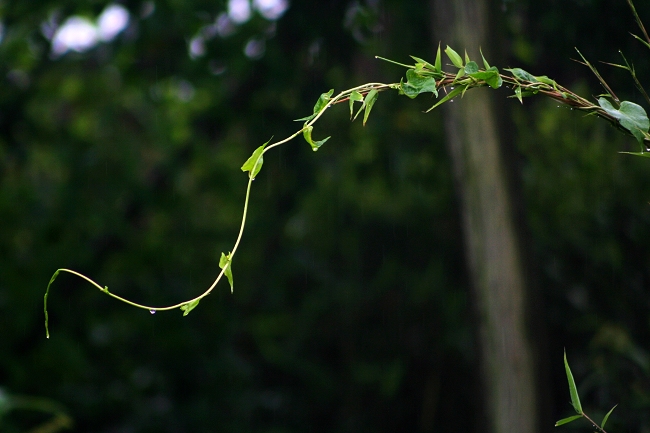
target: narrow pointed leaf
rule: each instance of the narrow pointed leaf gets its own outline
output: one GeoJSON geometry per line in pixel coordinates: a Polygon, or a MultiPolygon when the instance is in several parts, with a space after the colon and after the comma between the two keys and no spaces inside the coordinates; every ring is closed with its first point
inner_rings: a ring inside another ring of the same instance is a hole
{"type": "Polygon", "coordinates": [[[437,51],[435,62],[435,68],[436,72],[442,72],[441,59],[441,55],[440,42],[437,51]]]}
{"type": "Polygon", "coordinates": [[[431,64],[425,60],[422,59],[414,56],[409,56],[413,59],[420,64],[429,69],[433,71],[434,69],[435,71],[435,66],[431,64]]]}
{"type": "Polygon", "coordinates": [[[372,89],[367,95],[364,101],[365,105],[365,110],[364,115],[363,124],[365,127],[365,125],[367,121],[371,110],[378,97],[378,91],[374,89],[372,89]]]}
{"type": "Polygon", "coordinates": [[[566,354],[566,350],[564,353],[564,362],[565,370],[568,382],[572,404],[576,412],[581,415],[583,413],[576,385],[570,368],[567,359],[566,354]]]}
{"type": "Polygon", "coordinates": [[[463,63],[462,59],[451,47],[447,46],[445,50],[445,52],[449,58],[452,62],[453,65],[459,68],[463,68],[463,63]]]}
{"type": "Polygon", "coordinates": [[[490,65],[489,64],[485,58],[482,52],[482,49],[479,49],[482,59],[484,66],[486,70],[490,69],[490,65]]]}
{"type": "Polygon", "coordinates": [[[618,153],[625,154],[629,154],[631,155],[643,157],[650,158],[650,152],[620,152],[618,153]]]}
{"type": "Polygon", "coordinates": [[[196,299],[192,301],[184,304],[179,308],[183,311],[183,316],[187,316],[199,303],[201,299],[196,299]]]}
{"type": "Polygon", "coordinates": [[[360,103],[364,99],[362,94],[356,91],[354,91],[350,94],[349,101],[350,113],[350,117],[352,120],[353,112],[353,103],[359,101],[360,103]]]}
{"type": "Polygon", "coordinates": [[[555,427],[557,427],[571,422],[578,419],[582,418],[582,415],[573,415],[575,416],[568,417],[560,420],[555,423],[555,427]]]}
{"type": "Polygon", "coordinates": [[[49,318],[47,308],[47,300],[49,293],[50,287],[60,273],[60,269],[57,269],[57,270],[52,276],[47,286],[45,295],[44,296],[44,312],[45,320],[46,338],[50,339],[49,330],[49,318]]]}
{"type": "Polygon", "coordinates": [[[234,290],[233,282],[232,267],[232,263],[231,254],[226,255],[222,252],[219,263],[219,267],[223,269],[225,268],[224,274],[225,274],[229,282],[231,289],[232,294],[234,290]]]}
{"type": "Polygon", "coordinates": [[[453,98],[459,94],[464,91],[467,86],[458,86],[439,101],[425,112],[429,112],[445,102],[452,99],[453,98]]]}
{"type": "Polygon", "coordinates": [[[609,417],[613,411],[617,406],[616,404],[605,416],[602,421],[600,426],[603,430],[604,428],[606,423],[609,417]]]}

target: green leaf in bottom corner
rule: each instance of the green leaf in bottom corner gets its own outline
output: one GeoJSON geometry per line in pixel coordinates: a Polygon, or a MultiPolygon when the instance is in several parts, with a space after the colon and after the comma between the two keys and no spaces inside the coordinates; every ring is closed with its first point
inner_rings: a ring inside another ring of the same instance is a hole
{"type": "Polygon", "coordinates": [[[571,422],[577,419],[583,418],[582,417],[582,415],[573,415],[575,416],[568,417],[560,420],[555,423],[555,427],[557,427],[571,422]]]}
{"type": "Polygon", "coordinates": [[[196,299],[194,300],[189,302],[182,305],[180,308],[183,312],[183,316],[187,316],[199,303],[201,299],[196,299]]]}
{"type": "Polygon", "coordinates": [[[645,135],[650,127],[650,121],[644,109],[637,104],[627,101],[621,102],[619,109],[615,109],[607,99],[601,97],[598,100],[600,106],[609,114],[618,120],[621,126],[630,132],[637,140],[642,145],[645,135]]]}
{"type": "Polygon", "coordinates": [[[231,254],[226,255],[222,252],[219,263],[219,267],[223,269],[225,268],[224,272],[229,282],[231,289],[232,294],[234,290],[233,282],[232,267],[232,261],[231,254]]]}
{"type": "Polygon", "coordinates": [[[571,399],[572,404],[576,412],[582,416],[583,412],[576,385],[570,368],[567,359],[566,354],[566,350],[564,353],[564,362],[565,370],[569,386],[570,393],[571,399]]]}

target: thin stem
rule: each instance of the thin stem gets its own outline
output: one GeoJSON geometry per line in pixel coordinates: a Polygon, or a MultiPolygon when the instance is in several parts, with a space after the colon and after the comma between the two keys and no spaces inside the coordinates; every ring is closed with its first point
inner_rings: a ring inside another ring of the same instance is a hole
{"type": "Polygon", "coordinates": [[[607,433],[604,429],[597,424],[583,412],[580,414],[585,418],[598,430],[602,433],[607,433]]]}

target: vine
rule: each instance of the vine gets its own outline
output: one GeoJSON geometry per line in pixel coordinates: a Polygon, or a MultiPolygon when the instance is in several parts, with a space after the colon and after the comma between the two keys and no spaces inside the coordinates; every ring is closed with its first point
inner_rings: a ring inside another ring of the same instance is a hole
{"type": "MultiPolygon", "coordinates": [[[[46,337],[49,338],[49,320],[47,303],[50,287],[61,272],[69,273],[85,280],[107,295],[134,307],[148,310],[153,314],[159,311],[180,309],[184,316],[190,313],[216,286],[225,274],[232,292],[234,290],[232,269],[233,259],[237,251],[245,229],[252,183],[262,168],[265,153],[302,135],[313,151],[317,151],[330,137],[315,142],[312,136],[314,125],[327,110],[335,105],[348,102],[351,120],[355,120],[363,110],[363,122],[365,126],[380,91],[393,90],[412,99],[423,93],[432,93],[438,100],[427,112],[458,96],[464,96],[468,90],[481,87],[499,88],[505,85],[513,91],[513,97],[523,103],[524,97],[540,94],[588,115],[596,115],[634,137],[640,145],[639,152],[621,152],[650,158],[650,122],[644,108],[630,101],[621,101],[591,63],[578,51],[584,65],[594,73],[606,91],[596,99],[597,104],[575,93],[546,76],[536,76],[520,68],[507,68],[508,75],[501,73],[497,67],[490,65],[481,52],[482,68],[466,54],[462,56],[448,46],[444,51],[456,72],[443,71],[441,48],[439,44],[434,64],[412,56],[415,63],[410,65],[379,57],[377,58],[406,68],[406,82],[402,78],[399,83],[368,83],[345,90],[333,97],[334,89],[320,95],[311,115],[297,120],[304,122],[302,128],[283,140],[275,142],[268,141],[257,148],[241,167],[242,171],[249,174],[240,228],[232,250],[227,254],[222,252],[219,261],[220,272],[210,286],[201,294],[193,298],[173,305],[159,307],[140,304],[110,292],[107,286],[102,286],[87,276],[67,268],[58,268],[49,281],[44,297],[44,308],[46,337]],[[355,106],[357,102],[361,104],[355,114],[355,106]]],[[[635,83],[650,105],[650,99],[636,76],[634,68],[622,54],[625,65],[609,64],[629,71],[635,83]]],[[[632,0],[627,0],[630,6],[644,37],[632,35],[650,49],[650,39],[633,5],[632,0]]]]}

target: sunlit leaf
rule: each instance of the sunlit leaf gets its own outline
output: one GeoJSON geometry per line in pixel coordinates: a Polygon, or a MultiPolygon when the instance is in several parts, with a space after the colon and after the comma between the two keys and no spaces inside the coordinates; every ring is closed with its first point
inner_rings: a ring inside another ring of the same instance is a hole
{"type": "Polygon", "coordinates": [[[232,267],[232,263],[231,254],[226,255],[222,252],[219,263],[219,267],[223,269],[225,268],[224,272],[229,282],[231,289],[232,294],[234,290],[233,282],[232,267]]]}
{"type": "Polygon", "coordinates": [[[484,67],[486,70],[490,69],[490,65],[489,64],[485,58],[482,52],[482,51],[481,47],[479,50],[481,55],[484,66],[484,67]]]}
{"type": "Polygon", "coordinates": [[[650,127],[650,122],[644,109],[637,104],[627,101],[622,102],[619,109],[616,109],[606,98],[599,98],[598,102],[601,107],[604,110],[619,121],[620,125],[630,132],[637,140],[642,145],[645,135],[650,127]]]}
{"type": "Polygon", "coordinates": [[[378,97],[378,92],[376,89],[372,89],[366,96],[365,100],[364,98],[365,109],[363,123],[364,127],[365,126],[371,110],[378,97]]]}
{"type": "Polygon", "coordinates": [[[555,423],[555,427],[557,427],[571,422],[578,419],[582,418],[582,415],[573,415],[575,416],[568,417],[560,420],[555,423]]]}
{"type": "Polygon", "coordinates": [[[329,102],[334,91],[334,89],[330,89],[330,91],[326,93],[322,93],[316,103],[313,110],[313,114],[309,116],[299,119],[295,119],[295,121],[303,121],[307,122],[315,117],[329,102]]]}
{"type": "Polygon", "coordinates": [[[254,179],[257,175],[261,169],[263,164],[263,154],[265,146],[271,141],[269,140],[261,146],[257,148],[242,166],[241,169],[244,172],[249,172],[249,177],[254,179]]]}
{"type": "Polygon", "coordinates": [[[463,68],[463,63],[462,59],[451,47],[447,46],[445,50],[445,52],[452,62],[453,65],[459,68],[463,68]]]}
{"type": "Polygon", "coordinates": [[[480,71],[473,73],[468,74],[473,78],[484,81],[494,89],[500,88],[503,82],[501,77],[497,68],[495,67],[491,67],[485,71],[480,71]]]}
{"type": "Polygon", "coordinates": [[[579,415],[583,413],[576,385],[570,368],[567,359],[566,354],[566,350],[564,353],[564,364],[570,392],[571,400],[573,406],[575,410],[579,415]]]}
{"type": "MultiPolygon", "coordinates": [[[[328,137],[322,140],[318,141],[313,141],[312,137],[311,136],[313,130],[313,126],[310,125],[303,130],[303,135],[305,139],[310,145],[313,151],[317,151],[330,137],[328,137]]],[[[364,99],[364,103],[365,105],[365,101],[364,99]]],[[[367,101],[367,96],[366,99],[367,101]]]]}
{"type": "Polygon", "coordinates": [[[603,429],[604,429],[606,423],[609,417],[613,411],[617,406],[616,404],[614,407],[612,407],[604,417],[603,419],[600,427],[603,429]]]}
{"type": "Polygon", "coordinates": [[[354,91],[350,94],[349,99],[350,117],[352,120],[353,112],[353,108],[354,102],[361,101],[364,99],[362,94],[356,91],[354,91]]]}
{"type": "Polygon", "coordinates": [[[435,68],[436,72],[442,72],[441,59],[441,55],[440,42],[437,51],[435,62],[435,68]]]}
{"type": "Polygon", "coordinates": [[[192,301],[184,304],[179,308],[183,311],[183,316],[187,316],[199,303],[201,299],[196,299],[192,301]]]}

